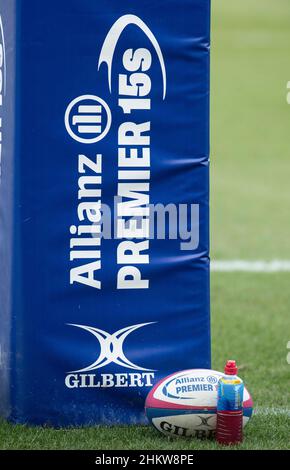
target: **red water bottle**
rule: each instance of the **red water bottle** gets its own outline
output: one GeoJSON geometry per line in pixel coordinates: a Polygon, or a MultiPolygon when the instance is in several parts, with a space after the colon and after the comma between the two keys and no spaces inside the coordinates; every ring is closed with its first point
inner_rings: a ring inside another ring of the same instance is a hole
{"type": "Polygon", "coordinates": [[[229,445],[241,443],[243,439],[243,401],[244,385],[242,380],[237,375],[238,368],[235,361],[229,360],[225,367],[225,375],[219,380],[218,389],[217,414],[217,422],[216,439],[220,444],[229,445]]]}

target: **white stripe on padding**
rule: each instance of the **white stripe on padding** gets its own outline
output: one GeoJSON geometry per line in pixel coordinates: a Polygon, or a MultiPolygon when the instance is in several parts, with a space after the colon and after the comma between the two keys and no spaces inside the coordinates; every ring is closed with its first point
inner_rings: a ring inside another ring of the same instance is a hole
{"type": "Polygon", "coordinates": [[[290,272],[290,260],[282,260],[260,261],[234,260],[222,260],[218,261],[211,261],[211,270],[215,272],[257,272],[262,273],[285,272],[290,272]]]}

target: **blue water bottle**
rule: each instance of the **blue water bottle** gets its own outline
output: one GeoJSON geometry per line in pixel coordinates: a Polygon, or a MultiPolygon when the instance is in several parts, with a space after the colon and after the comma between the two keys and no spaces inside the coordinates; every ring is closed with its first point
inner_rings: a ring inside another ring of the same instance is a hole
{"type": "Polygon", "coordinates": [[[237,375],[238,369],[236,365],[236,361],[228,360],[225,369],[225,375],[219,380],[218,387],[217,416],[217,422],[216,439],[221,444],[228,445],[241,443],[243,439],[243,401],[244,385],[242,380],[237,375]]]}

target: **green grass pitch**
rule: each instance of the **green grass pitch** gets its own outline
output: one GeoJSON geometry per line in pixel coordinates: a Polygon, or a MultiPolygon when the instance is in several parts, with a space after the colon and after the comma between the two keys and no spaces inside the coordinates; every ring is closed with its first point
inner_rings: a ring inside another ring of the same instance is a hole
{"type": "MultiPolygon", "coordinates": [[[[289,185],[290,163],[290,107],[286,102],[286,84],[290,79],[290,9],[289,0],[213,0],[212,66],[212,258],[217,259],[246,259],[253,260],[290,259],[290,196],[289,185]]],[[[253,397],[255,413],[245,429],[245,439],[241,449],[289,449],[290,409],[289,403],[290,367],[286,362],[287,351],[286,346],[290,338],[290,273],[212,273],[212,345],[213,369],[221,370],[226,359],[235,357],[241,366],[240,373],[253,397]]],[[[15,426],[0,422],[0,449],[135,449],[139,450],[152,449],[217,449],[215,441],[183,440],[169,440],[150,427],[104,427],[64,430],[15,426]]]]}

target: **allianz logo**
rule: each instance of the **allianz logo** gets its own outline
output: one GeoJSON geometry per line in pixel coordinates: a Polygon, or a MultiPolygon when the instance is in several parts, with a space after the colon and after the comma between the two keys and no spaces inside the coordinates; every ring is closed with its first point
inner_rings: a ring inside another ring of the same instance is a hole
{"type": "MultiPolygon", "coordinates": [[[[150,238],[151,140],[152,128],[151,115],[153,79],[151,71],[154,57],[158,59],[157,65],[161,68],[160,78],[162,82],[160,99],[164,101],[166,96],[167,80],[164,58],[159,44],[155,36],[142,19],[134,15],[127,14],[119,18],[111,27],[102,45],[98,60],[98,71],[102,68],[107,77],[111,108],[103,99],[96,95],[84,94],[72,100],[65,111],[65,125],[67,132],[72,139],[85,146],[78,155],[78,196],[75,220],[70,229],[70,284],[77,288],[80,284],[99,290],[103,288],[102,270],[103,264],[103,239],[102,234],[103,184],[103,160],[107,158],[108,148],[89,144],[96,144],[106,137],[109,132],[113,135],[112,142],[116,142],[116,149],[108,150],[115,155],[116,183],[114,224],[118,241],[117,258],[116,289],[149,289],[150,280],[146,276],[145,266],[150,263],[150,238]],[[128,46],[121,52],[120,71],[112,77],[113,64],[119,39],[129,25],[142,31],[147,45],[149,38],[152,48],[128,46]],[[114,111],[118,113],[122,121],[114,126],[114,111]]],[[[111,200],[111,208],[115,201],[111,200]]]]}
{"type": "Polygon", "coordinates": [[[91,95],[83,95],[73,100],[68,107],[65,114],[65,123],[67,131],[72,138],[78,142],[86,144],[91,144],[96,143],[103,139],[108,133],[110,129],[112,121],[112,117],[110,109],[106,102],[97,96],[91,95]]]}

